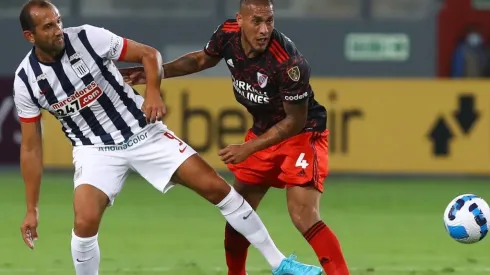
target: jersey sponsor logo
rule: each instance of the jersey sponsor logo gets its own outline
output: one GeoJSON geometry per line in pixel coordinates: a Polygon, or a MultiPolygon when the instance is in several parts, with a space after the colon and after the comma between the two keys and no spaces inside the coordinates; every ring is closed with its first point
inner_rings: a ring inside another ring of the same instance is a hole
{"type": "Polygon", "coordinates": [[[298,82],[300,78],[300,71],[298,66],[294,66],[287,71],[289,78],[295,82],[298,82]]]}
{"type": "Polygon", "coordinates": [[[58,117],[70,116],[78,112],[85,107],[89,106],[97,100],[103,93],[99,86],[95,82],[91,82],[87,87],[82,90],[76,92],[72,95],[60,102],[51,105],[51,108],[54,109],[58,117]]]}
{"type": "Polygon", "coordinates": [[[119,39],[116,37],[112,37],[111,39],[111,43],[110,52],[111,56],[116,56],[116,55],[120,49],[123,45],[123,39],[119,39]]]}
{"type": "Polygon", "coordinates": [[[301,100],[307,97],[308,96],[308,92],[304,92],[303,94],[299,94],[292,96],[285,96],[284,99],[288,101],[294,101],[301,100]]]}
{"type": "Polygon", "coordinates": [[[144,132],[146,133],[138,134],[130,138],[126,141],[121,144],[117,145],[105,146],[98,147],[98,151],[102,151],[106,152],[111,151],[118,151],[125,150],[134,146],[144,141],[148,138],[148,132],[144,132]]]}
{"type": "Polygon", "coordinates": [[[82,54],[77,52],[78,53],[76,53],[69,57],[69,60],[70,62],[76,59],[82,59],[82,54]]]}
{"type": "Polygon", "coordinates": [[[269,98],[266,93],[261,92],[256,89],[250,84],[247,83],[243,81],[237,80],[232,76],[233,84],[233,86],[237,93],[249,100],[249,101],[260,104],[268,104],[269,102],[269,98]]]}
{"type": "Polygon", "coordinates": [[[267,85],[268,80],[268,76],[263,74],[259,72],[257,72],[257,75],[258,83],[261,88],[265,88],[267,85]]]}
{"type": "Polygon", "coordinates": [[[38,82],[42,80],[46,80],[47,78],[47,74],[45,73],[43,73],[37,77],[32,81],[30,82],[34,83],[38,82]]]}

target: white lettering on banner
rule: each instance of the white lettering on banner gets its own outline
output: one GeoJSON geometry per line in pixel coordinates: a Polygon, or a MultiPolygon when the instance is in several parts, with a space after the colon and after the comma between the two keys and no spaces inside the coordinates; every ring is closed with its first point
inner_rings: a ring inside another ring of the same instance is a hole
{"type": "MultiPolygon", "coordinates": [[[[12,113],[17,119],[18,122],[18,116],[16,111],[15,104],[13,98],[14,97],[8,97],[4,98],[0,103],[0,143],[2,142],[3,138],[3,127],[6,120],[11,118],[8,113],[12,113]]],[[[12,139],[13,139],[15,143],[20,144],[20,139],[21,141],[20,134],[21,136],[20,131],[14,131],[12,134],[12,139]]]]}

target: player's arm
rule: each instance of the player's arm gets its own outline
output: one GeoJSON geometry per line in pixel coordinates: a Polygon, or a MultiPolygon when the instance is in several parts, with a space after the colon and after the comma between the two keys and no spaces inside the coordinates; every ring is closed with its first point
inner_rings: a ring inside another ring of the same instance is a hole
{"type": "Polygon", "coordinates": [[[166,112],[165,107],[160,94],[160,86],[163,73],[162,62],[162,58],[160,52],[149,46],[124,38],[109,31],[103,28],[96,27],[89,25],[84,25],[83,27],[87,33],[87,36],[96,53],[105,60],[116,60],[126,62],[139,63],[143,65],[143,69],[146,75],[147,83],[146,87],[145,100],[142,109],[145,114],[146,120],[152,123],[161,119],[166,112]]]}
{"type": "Polygon", "coordinates": [[[21,122],[21,131],[22,137],[20,153],[20,164],[21,172],[25,185],[25,189],[27,212],[37,213],[43,167],[41,123],[40,120],[30,122],[21,122]]]}
{"type": "Polygon", "coordinates": [[[177,77],[192,74],[216,66],[222,58],[223,46],[225,39],[225,35],[222,29],[224,25],[220,25],[213,34],[210,40],[202,50],[189,53],[171,62],[164,64],[164,74],[165,78],[177,77]]]}
{"type": "Polygon", "coordinates": [[[119,61],[135,63],[139,63],[143,65],[143,69],[146,76],[146,84],[147,82],[146,90],[147,96],[153,96],[160,97],[160,90],[161,80],[163,77],[163,66],[162,57],[159,51],[147,45],[128,39],[124,39],[124,47],[122,51],[123,52],[118,59],[119,61]]]}
{"type": "MultiPolygon", "coordinates": [[[[223,25],[220,25],[213,34],[203,50],[188,53],[172,61],[163,64],[164,73],[163,74],[164,78],[170,78],[188,75],[196,73],[215,66],[221,61],[225,38],[224,32],[222,31],[223,25]]],[[[129,68],[119,69],[126,82],[134,85],[147,83],[147,77],[142,67],[133,67],[129,68]]]]}
{"type": "Polygon", "coordinates": [[[163,66],[164,72],[164,78],[169,78],[183,76],[199,72],[204,70],[215,66],[219,63],[222,58],[219,56],[213,56],[208,54],[203,50],[199,51],[191,52],[187,54],[182,56],[175,60],[164,64],[163,66]]]}
{"type": "Polygon", "coordinates": [[[43,168],[42,153],[41,115],[39,106],[35,104],[24,82],[17,77],[14,82],[14,100],[21,126],[21,136],[22,134],[20,153],[20,164],[21,172],[25,185],[25,189],[27,212],[37,213],[42,173],[43,168]]]}
{"type": "Polygon", "coordinates": [[[311,88],[309,82],[310,69],[305,60],[299,60],[293,57],[293,59],[286,63],[281,70],[279,74],[278,81],[280,83],[280,90],[282,98],[285,115],[284,119],[280,121],[262,135],[244,144],[251,152],[256,152],[262,150],[279,143],[301,132],[305,126],[308,114],[308,99],[311,92],[311,88]]]}
{"type": "Polygon", "coordinates": [[[284,110],[286,115],[284,119],[274,125],[273,127],[257,138],[249,141],[244,145],[253,153],[262,150],[279,143],[291,137],[296,135],[302,131],[306,122],[308,110],[308,100],[305,100],[299,103],[293,103],[283,102],[284,110]]]}
{"type": "Polygon", "coordinates": [[[106,29],[88,25],[84,25],[89,40],[96,53],[102,58],[112,60],[143,64],[142,68],[145,72],[150,92],[156,92],[159,97],[160,93],[159,90],[163,72],[162,65],[162,58],[159,51],[149,46],[117,35],[106,29]]]}

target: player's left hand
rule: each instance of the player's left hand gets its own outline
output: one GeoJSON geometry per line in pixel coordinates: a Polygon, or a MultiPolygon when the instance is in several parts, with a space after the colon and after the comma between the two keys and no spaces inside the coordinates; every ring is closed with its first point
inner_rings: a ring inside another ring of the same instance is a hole
{"type": "Polygon", "coordinates": [[[142,109],[145,114],[147,122],[151,123],[155,123],[157,121],[161,121],[166,113],[166,107],[160,95],[159,91],[149,92],[147,89],[145,99],[143,104],[142,109]]]}
{"type": "Polygon", "coordinates": [[[253,153],[249,151],[244,144],[232,144],[223,149],[219,150],[218,154],[221,158],[222,161],[226,164],[237,164],[242,162],[252,154],[253,153]]]}

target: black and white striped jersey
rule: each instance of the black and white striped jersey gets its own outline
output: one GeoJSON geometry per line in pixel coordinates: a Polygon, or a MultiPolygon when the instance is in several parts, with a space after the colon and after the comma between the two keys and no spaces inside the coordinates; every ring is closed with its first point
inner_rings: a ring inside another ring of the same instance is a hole
{"type": "Polygon", "coordinates": [[[34,52],[34,48],[28,53],[19,66],[15,73],[14,90],[14,99],[20,120],[24,122],[33,122],[39,120],[41,116],[41,109],[47,110],[60,121],[63,131],[74,146],[87,145],[111,145],[123,142],[146,126],[146,120],[141,108],[144,99],[126,83],[116,67],[113,61],[120,59],[125,55],[127,43],[125,39],[105,29],[88,25],[64,29],[65,50],[54,63],[47,64],[39,61],[34,52]]]}

